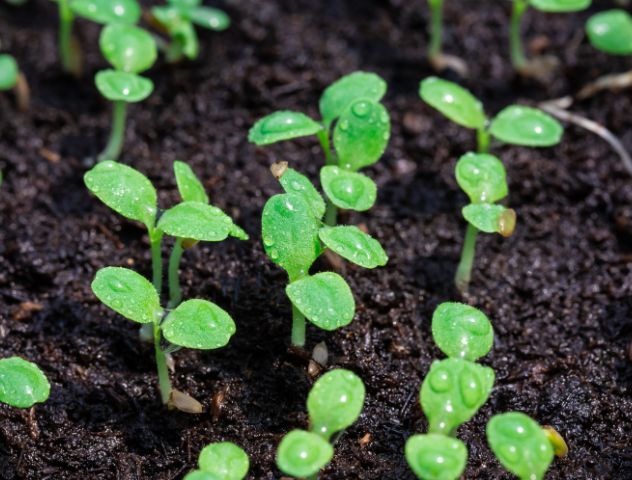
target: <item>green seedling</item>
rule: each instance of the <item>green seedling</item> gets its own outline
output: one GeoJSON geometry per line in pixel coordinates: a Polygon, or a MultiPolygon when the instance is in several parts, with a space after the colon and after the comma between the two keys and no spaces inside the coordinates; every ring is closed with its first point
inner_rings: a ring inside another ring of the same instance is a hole
{"type": "Polygon", "coordinates": [[[462,209],[462,213],[468,224],[460,260],[455,277],[455,284],[460,292],[466,293],[470,282],[476,247],[476,243],[479,231],[487,233],[497,233],[505,237],[511,236],[515,228],[516,220],[516,214],[514,210],[495,203],[509,195],[505,169],[501,161],[492,155],[477,153],[469,153],[462,156],[457,163],[455,170],[456,181],[468,196],[471,203],[462,209]]]}
{"type": "Polygon", "coordinates": [[[318,472],[331,461],[334,451],[332,445],[340,434],[358,419],[364,404],[365,388],[361,379],[351,371],[340,369],[335,369],[325,374],[316,381],[308,396],[307,405],[310,421],[310,430],[293,430],[284,437],[279,446],[277,453],[277,465],[282,472],[295,477],[313,480],[318,479],[318,472]]]}
{"type": "Polygon", "coordinates": [[[243,480],[247,475],[249,468],[249,460],[247,454],[238,446],[230,442],[218,442],[207,445],[201,452],[198,461],[198,468],[185,476],[183,480],[243,480]]]}
{"type": "Polygon", "coordinates": [[[43,402],[48,399],[50,392],[50,385],[47,379],[38,366],[19,357],[14,356],[0,360],[0,402],[15,407],[23,409],[32,407],[34,404],[43,402]]]}
{"type": "Polygon", "coordinates": [[[113,102],[113,117],[110,137],[107,145],[102,153],[98,157],[98,161],[117,160],[123,147],[125,131],[126,113],[128,103],[137,103],[147,98],[152,92],[154,87],[152,81],[137,74],[150,68],[156,60],[157,55],[156,44],[151,34],[141,28],[121,23],[107,25],[102,31],[100,37],[100,47],[104,56],[114,68],[101,71],[96,74],[95,81],[97,88],[104,97],[113,102]]]}
{"type": "Polygon", "coordinates": [[[305,318],[321,329],[330,331],[346,326],[352,321],[355,313],[355,299],[346,281],[338,273],[324,272],[310,275],[309,270],[314,261],[328,248],[342,257],[360,266],[371,269],[386,264],[388,258],[378,241],[354,226],[324,226],[322,220],[325,210],[324,200],[308,179],[285,164],[280,167],[276,164],[274,169],[286,193],[275,195],[268,200],[263,210],[262,223],[262,237],[265,251],[271,260],[287,272],[290,284],[285,288],[292,305],[293,318],[291,341],[293,345],[302,347],[305,343],[305,318]]]}
{"type": "Polygon", "coordinates": [[[590,42],[595,48],[611,55],[632,55],[632,15],[621,9],[613,9],[593,15],[588,21],[586,25],[586,29],[590,42]]]}
{"type": "Polygon", "coordinates": [[[450,69],[457,73],[462,77],[468,77],[468,69],[466,63],[460,58],[452,55],[448,55],[443,52],[442,44],[443,28],[443,6],[444,0],[428,0],[428,4],[430,9],[429,42],[427,53],[428,60],[435,70],[439,71],[450,69]]]}
{"type": "Polygon", "coordinates": [[[14,57],[8,54],[0,54],[0,91],[6,91],[13,90],[15,94],[18,107],[20,111],[24,111],[28,110],[30,101],[30,94],[28,84],[25,77],[20,71],[17,63],[14,57]]]}
{"type": "Polygon", "coordinates": [[[408,439],[405,446],[405,456],[410,467],[419,479],[428,480],[452,480],[460,478],[465,468],[467,462],[468,452],[464,443],[457,439],[438,434],[427,434],[423,435],[416,435],[408,439]]]}
{"type": "Polygon", "coordinates": [[[483,153],[489,152],[490,142],[492,137],[502,142],[514,145],[533,147],[546,147],[553,146],[559,143],[564,130],[559,122],[549,115],[538,109],[517,105],[512,105],[505,108],[490,121],[485,113],[481,102],[465,89],[454,83],[435,77],[428,77],[420,83],[420,95],[423,100],[455,123],[477,132],[478,152],[483,153]]]}
{"type": "Polygon", "coordinates": [[[386,83],[377,75],[364,72],[355,72],[340,79],[326,89],[320,99],[321,121],[315,121],[303,113],[290,111],[279,111],[260,119],[249,131],[249,141],[257,145],[267,145],[286,140],[316,135],[324,152],[326,166],[321,169],[320,180],[328,199],[326,204],[325,223],[335,226],[338,208],[360,211],[368,210],[375,203],[377,187],[373,181],[358,170],[376,163],[383,154],[390,138],[390,118],[388,112],[380,102],[386,91],[386,83]],[[333,125],[333,153],[331,147],[333,125]]]}
{"type": "Polygon", "coordinates": [[[151,11],[153,18],[157,23],[171,37],[171,43],[164,47],[167,62],[178,62],[184,57],[192,60],[197,58],[199,54],[199,40],[194,26],[198,26],[214,31],[224,31],[230,26],[230,19],[226,13],[219,9],[202,6],[202,0],[168,0],[168,5],[153,7],[151,11]]]}

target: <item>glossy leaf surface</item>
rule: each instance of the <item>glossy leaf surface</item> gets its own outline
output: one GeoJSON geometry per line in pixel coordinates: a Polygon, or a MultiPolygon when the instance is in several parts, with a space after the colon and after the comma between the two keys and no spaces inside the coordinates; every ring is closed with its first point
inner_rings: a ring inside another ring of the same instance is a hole
{"type": "Polygon", "coordinates": [[[374,205],[377,195],[377,187],[373,181],[365,175],[357,172],[352,172],[336,166],[326,166],[321,169],[320,174],[321,184],[325,193],[332,203],[339,208],[360,211],[366,211],[374,205]]]}
{"type": "Polygon", "coordinates": [[[386,253],[378,241],[355,226],[338,226],[334,227],[323,227],[319,232],[320,238],[325,245],[340,256],[356,264],[366,268],[373,268],[385,265],[388,260],[386,253]]]}
{"type": "Polygon", "coordinates": [[[283,473],[299,478],[305,478],[316,474],[325,466],[330,462],[333,456],[333,448],[328,441],[317,434],[301,430],[293,430],[284,437],[279,446],[277,453],[277,465],[283,473]]]}
{"type": "Polygon", "coordinates": [[[322,219],[325,213],[326,206],[322,197],[308,178],[295,170],[290,168],[287,168],[279,180],[285,192],[300,195],[309,205],[313,215],[318,219],[322,219]]]}
{"type": "Polygon", "coordinates": [[[95,77],[95,83],[100,93],[109,100],[114,101],[123,101],[129,103],[134,103],[139,102],[145,99],[152,93],[154,86],[151,80],[135,74],[108,69],[98,72],[95,77]]]}
{"type": "Polygon", "coordinates": [[[414,435],[407,440],[405,448],[405,456],[408,464],[418,478],[422,480],[457,480],[462,474],[466,465],[468,452],[466,446],[458,439],[439,434],[428,434],[426,435],[414,435]]]}
{"type": "Polygon", "coordinates": [[[183,201],[188,202],[195,202],[208,203],[209,199],[204,187],[189,165],[180,161],[175,161],[173,165],[174,172],[179,193],[183,201]]]}
{"type": "Polygon", "coordinates": [[[158,223],[158,228],[167,234],[175,237],[191,239],[201,241],[221,241],[227,238],[231,231],[233,224],[232,220],[223,212],[219,209],[206,203],[196,202],[182,202],[164,212],[158,223]]]}
{"type": "Polygon", "coordinates": [[[249,467],[249,458],[242,448],[230,442],[218,442],[207,445],[201,452],[198,460],[199,468],[203,471],[214,474],[218,480],[242,480],[246,477],[249,467]]]}
{"type": "Polygon", "coordinates": [[[512,105],[504,109],[492,120],[490,128],[490,133],[496,138],[506,143],[517,145],[532,147],[546,147],[555,145],[559,143],[563,134],[563,128],[559,122],[551,116],[540,110],[534,108],[516,105],[512,105]]]}
{"type": "Polygon", "coordinates": [[[462,213],[465,219],[479,230],[488,233],[498,233],[505,237],[511,236],[515,230],[516,220],[516,214],[513,209],[509,209],[501,205],[489,204],[470,204],[462,209],[462,213]]]}
{"type": "Polygon", "coordinates": [[[141,14],[141,10],[140,6],[136,0],[71,0],[69,4],[74,14],[100,24],[122,23],[130,25],[135,24],[140,20],[141,14]]]}
{"type": "Polygon", "coordinates": [[[423,100],[431,106],[439,111],[449,119],[454,122],[464,127],[479,130],[484,128],[487,120],[481,102],[467,90],[454,83],[435,77],[429,77],[421,82],[420,89],[420,95],[423,100]]]}
{"type": "Polygon", "coordinates": [[[30,408],[36,403],[41,403],[48,399],[50,392],[50,385],[47,379],[38,366],[19,357],[18,356],[0,359],[0,402],[19,408],[30,408]]]}
{"type": "Polygon", "coordinates": [[[117,23],[105,26],[101,33],[99,41],[101,50],[106,59],[119,71],[133,73],[139,73],[146,70],[152,66],[156,60],[157,56],[157,49],[155,41],[150,33],[138,27],[117,23]]]}
{"type": "Polygon", "coordinates": [[[593,15],[588,21],[586,25],[587,34],[592,45],[596,48],[612,55],[632,55],[632,15],[621,9],[613,9],[593,15]]]}
{"type": "Polygon", "coordinates": [[[504,198],[508,195],[508,187],[506,179],[506,171],[501,161],[494,156],[488,154],[472,153],[467,153],[461,157],[457,163],[455,170],[455,174],[458,185],[463,189],[470,199],[471,203],[494,203],[504,198]]]}
{"type": "Polygon", "coordinates": [[[262,118],[256,122],[249,132],[249,141],[261,146],[296,138],[314,135],[323,129],[321,125],[304,114],[299,112],[287,111],[279,111],[262,118]]]}

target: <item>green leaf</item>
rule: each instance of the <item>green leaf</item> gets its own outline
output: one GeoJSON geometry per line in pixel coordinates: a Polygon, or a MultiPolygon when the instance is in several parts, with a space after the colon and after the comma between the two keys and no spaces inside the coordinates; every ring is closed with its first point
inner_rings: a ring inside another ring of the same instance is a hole
{"type": "Polygon", "coordinates": [[[193,299],[182,303],[168,315],[162,326],[163,336],[170,342],[176,345],[194,349],[215,349],[227,345],[236,330],[235,323],[227,312],[218,306],[205,300],[193,299]]]}
{"type": "Polygon", "coordinates": [[[571,12],[584,10],[590,6],[592,0],[529,0],[529,3],[536,9],[546,12],[571,12]]]}
{"type": "Polygon", "coordinates": [[[363,211],[367,210],[373,206],[376,200],[377,194],[377,188],[374,182],[370,178],[363,174],[346,170],[336,166],[326,166],[321,169],[320,175],[321,184],[325,193],[334,205],[340,208],[358,211],[363,211]]]}
{"type": "Polygon", "coordinates": [[[390,119],[387,111],[383,105],[364,99],[352,103],[347,110],[343,111],[335,127],[333,137],[334,146],[337,153],[340,166],[353,171],[374,164],[383,154],[390,138],[390,119]]]}
{"type": "Polygon", "coordinates": [[[230,25],[230,17],[223,11],[218,9],[207,7],[197,7],[192,9],[188,13],[188,17],[192,22],[201,27],[215,31],[222,31],[227,29],[230,25]]]}
{"type": "Polygon", "coordinates": [[[523,480],[541,480],[552,462],[554,454],[552,445],[540,425],[525,414],[518,412],[511,412],[493,416],[487,426],[486,431],[488,443],[502,465],[508,470],[523,480]]]}
{"type": "Polygon", "coordinates": [[[347,282],[339,275],[332,272],[323,272],[312,276],[308,276],[292,282],[286,288],[286,292],[291,301],[306,318],[315,325],[324,330],[331,331],[348,325],[353,319],[355,312],[355,301],[347,282]]]}
{"type": "Polygon", "coordinates": [[[215,242],[225,240],[232,230],[233,224],[232,220],[223,212],[219,209],[206,203],[186,201],[179,204],[169,209],[163,213],[158,222],[158,228],[167,234],[174,237],[191,239],[201,241],[211,241],[215,242]]]}
{"type": "Polygon", "coordinates": [[[277,195],[270,198],[265,205],[262,217],[262,237],[265,250],[270,259],[285,270],[288,274],[291,280],[299,278],[307,274],[310,266],[322,251],[318,237],[320,222],[313,214],[309,205],[302,196],[293,193],[277,195]]]}
{"type": "Polygon", "coordinates": [[[488,233],[498,233],[505,237],[509,237],[513,234],[516,222],[516,214],[513,209],[509,209],[501,205],[485,204],[470,204],[462,209],[462,213],[465,219],[479,230],[488,233]]]}
{"type": "Polygon", "coordinates": [[[130,25],[116,23],[105,26],[101,33],[99,41],[100,47],[102,52],[105,57],[117,70],[132,73],[139,73],[146,70],[152,66],[156,60],[157,56],[157,49],[155,41],[150,33],[138,27],[130,25]]]}
{"type": "Polygon", "coordinates": [[[209,198],[202,184],[189,165],[181,161],[175,161],[173,165],[174,172],[179,193],[183,201],[188,202],[196,202],[207,203],[209,202],[209,198]]]}
{"type": "Polygon", "coordinates": [[[183,8],[187,8],[196,7],[202,4],[202,0],[167,0],[167,3],[176,7],[183,8]]]}
{"type": "Polygon", "coordinates": [[[460,478],[465,468],[468,454],[466,446],[458,439],[439,434],[427,434],[425,435],[414,435],[407,440],[405,448],[405,456],[408,464],[419,479],[428,480],[456,480],[460,478]]]}
{"type": "Polygon", "coordinates": [[[201,470],[207,472],[214,474],[218,480],[242,480],[246,477],[249,467],[249,460],[247,454],[238,446],[230,442],[218,442],[207,445],[200,454],[198,463],[201,470]]]}
{"type": "Polygon", "coordinates": [[[492,121],[490,128],[490,132],[493,136],[502,141],[509,144],[533,147],[546,147],[555,145],[560,142],[563,132],[563,128],[559,122],[549,115],[538,109],[516,105],[512,105],[502,110],[492,121]]]}
{"type": "Polygon", "coordinates": [[[308,178],[295,170],[288,167],[280,178],[280,182],[286,193],[293,193],[302,196],[303,198],[309,205],[313,215],[318,219],[322,219],[325,213],[326,208],[324,200],[308,178]]]}
{"type": "Polygon", "coordinates": [[[311,430],[329,440],[333,434],[344,430],[351,426],[359,417],[364,404],[365,394],[365,387],[361,379],[353,372],[343,369],[336,369],[326,373],[316,381],[309,393],[307,401],[307,408],[310,419],[311,430]]]}
{"type": "Polygon", "coordinates": [[[449,119],[458,124],[467,128],[479,130],[484,129],[487,121],[481,102],[476,98],[467,90],[454,83],[435,77],[429,77],[421,82],[419,94],[424,101],[434,108],[438,110],[449,119]]]}
{"type": "Polygon", "coordinates": [[[469,197],[472,203],[494,203],[502,199],[508,195],[508,187],[506,179],[506,171],[501,161],[494,156],[488,154],[474,153],[470,152],[462,156],[457,163],[455,170],[455,174],[458,185],[462,188],[469,197]]]}
{"type": "Polygon", "coordinates": [[[135,74],[117,71],[109,69],[97,73],[95,77],[95,83],[100,93],[109,100],[114,101],[123,101],[129,103],[134,103],[139,102],[145,99],[152,93],[154,86],[151,80],[135,74]]]}
{"type": "Polygon", "coordinates": [[[612,55],[632,55],[632,15],[621,9],[613,9],[593,15],[588,21],[586,25],[586,30],[591,44],[596,48],[612,55]]]}
{"type": "Polygon", "coordinates": [[[380,266],[384,266],[388,260],[387,256],[379,242],[369,235],[363,232],[358,228],[354,226],[337,226],[335,227],[323,227],[319,232],[320,239],[330,249],[342,257],[360,266],[371,269],[380,266]]]}
{"type": "Polygon", "coordinates": [[[435,342],[444,354],[452,358],[460,358],[470,361],[475,361],[490,352],[493,343],[494,335],[492,326],[486,315],[479,310],[466,304],[451,302],[444,302],[437,307],[432,318],[432,334],[435,342]]]}
{"type": "Polygon", "coordinates": [[[358,71],[342,77],[327,88],[323,93],[320,100],[320,110],[325,126],[329,129],[330,123],[343,114],[351,104],[360,99],[366,99],[375,102],[379,102],[385,94],[387,89],[387,84],[382,78],[373,73],[358,71]]]}
{"type": "Polygon", "coordinates": [[[126,165],[111,161],[104,161],[99,163],[84,175],[84,181],[89,190],[106,205],[124,217],[144,223],[150,231],[154,228],[157,209],[157,194],[149,179],[136,170],[126,165]]]}
{"type": "Polygon", "coordinates": [[[277,453],[277,465],[283,473],[299,478],[303,478],[315,475],[325,466],[330,462],[333,456],[333,448],[330,443],[317,434],[301,430],[293,430],[284,437],[279,446],[277,453]]]}
{"type": "Polygon", "coordinates": [[[421,405],[429,424],[429,433],[438,433],[449,435],[461,425],[471,419],[474,415],[486,401],[493,386],[495,376],[493,369],[463,360],[450,358],[432,363],[430,370],[422,385],[420,397],[421,405]]]}
{"type": "Polygon", "coordinates": [[[241,240],[248,240],[249,236],[246,231],[241,228],[241,227],[233,223],[230,230],[229,235],[233,237],[237,238],[241,240]]]}
{"type": "Polygon", "coordinates": [[[167,51],[167,61],[177,61],[180,53],[185,55],[188,59],[196,59],[199,53],[199,43],[197,34],[191,21],[183,15],[182,11],[176,7],[172,6],[160,6],[153,7],[151,11],[153,16],[168,32],[172,40],[172,44],[167,51]]]}
{"type": "Polygon", "coordinates": [[[183,480],[222,480],[221,477],[211,473],[200,470],[193,470],[186,475],[183,480]]]}
{"type": "Polygon", "coordinates": [[[69,5],[74,14],[100,24],[104,24],[121,23],[130,25],[135,24],[140,20],[141,14],[141,8],[136,0],[71,0],[69,5]]]}
{"type": "Polygon", "coordinates": [[[17,63],[14,58],[14,57],[8,54],[0,54],[0,90],[10,90],[16,85],[18,77],[19,71],[17,63]]]}
{"type": "Polygon", "coordinates": [[[92,283],[91,288],[98,299],[104,304],[127,319],[140,323],[150,323],[160,321],[163,312],[160,303],[159,296],[151,282],[139,274],[129,269],[117,267],[107,267],[99,270],[92,283]]]}
{"type": "Polygon", "coordinates": [[[50,385],[47,379],[38,366],[19,357],[14,356],[0,360],[0,402],[19,408],[30,408],[36,403],[41,403],[48,399],[50,392],[50,385]]]}
{"type": "Polygon", "coordinates": [[[271,114],[257,121],[254,126],[250,129],[248,138],[250,142],[260,146],[272,144],[281,141],[302,137],[314,135],[323,130],[321,125],[304,114],[299,112],[287,111],[280,111],[271,114]]]}

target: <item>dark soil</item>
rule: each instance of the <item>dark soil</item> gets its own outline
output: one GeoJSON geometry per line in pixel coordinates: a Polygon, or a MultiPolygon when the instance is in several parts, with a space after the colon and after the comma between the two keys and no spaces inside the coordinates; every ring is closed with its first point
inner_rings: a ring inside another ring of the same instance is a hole
{"type": "MultiPolygon", "coordinates": [[[[306,427],[305,400],[310,384],[304,359],[288,351],[291,312],[284,291],[285,274],[265,257],[260,242],[260,214],[265,200],[280,189],[267,169],[273,161],[286,160],[315,179],[323,158],[313,139],[258,149],[247,143],[247,129],[261,115],[286,107],[317,115],[317,101],[324,87],[341,75],[357,69],[376,71],[391,85],[385,102],[393,117],[393,138],[384,159],[366,172],[379,183],[379,199],[372,211],[347,216],[348,223],[362,223],[384,244],[391,258],[387,267],[371,271],[348,266],[345,275],[355,293],[359,311],[352,326],[331,334],[308,329],[308,348],[325,339],[330,352],[330,365],[354,369],[367,384],[367,401],[362,417],[338,442],[334,459],[322,479],[413,479],[402,453],[406,438],[427,428],[418,403],[418,390],[432,360],[441,357],[430,336],[431,313],[440,302],[460,299],[452,283],[465,229],[459,210],[466,200],[452,177],[456,158],[474,147],[474,136],[423,104],[417,95],[418,81],[432,73],[424,58],[427,11],[422,0],[229,0],[211,3],[227,8],[235,24],[225,34],[201,34],[203,52],[199,61],[174,67],[159,62],[149,74],[157,86],[149,100],[132,108],[123,160],[149,175],[159,189],[163,208],[178,199],[170,164],[176,159],[185,159],[204,180],[214,204],[232,214],[253,239],[201,245],[185,255],[182,268],[185,296],[212,299],[235,317],[239,330],[227,348],[209,353],[177,352],[174,385],[201,400],[206,412],[198,416],[168,412],[160,405],[153,354],[136,340],[137,327],[99,304],[89,288],[96,269],[108,265],[127,265],[149,275],[148,241],[140,226],[126,222],[89,195],[82,181],[86,158],[95,155],[105,143],[111,111],[93,86],[92,75],[105,65],[97,49],[98,28],[80,20],[75,28],[86,53],[85,76],[79,81],[63,75],[56,62],[56,5],[46,0],[34,0],[21,9],[0,5],[1,47],[15,54],[30,81],[34,104],[29,114],[17,114],[11,95],[0,95],[0,164],[6,179],[0,190],[0,357],[17,354],[39,363],[52,382],[51,400],[36,408],[34,419],[12,408],[0,406],[0,478],[5,479],[177,479],[193,467],[199,450],[208,442],[229,439],[242,445],[251,457],[250,479],[279,479],[274,462],[276,446],[288,429],[306,427]]],[[[571,125],[559,147],[548,149],[493,147],[508,167],[510,203],[520,216],[516,234],[508,240],[489,235],[481,237],[469,302],[488,312],[497,332],[494,349],[482,362],[496,369],[497,381],[490,400],[458,433],[471,451],[465,479],[510,479],[485,444],[485,424],[492,414],[518,409],[559,430],[571,446],[568,458],[555,460],[547,479],[632,479],[632,364],[627,349],[632,337],[632,184],[616,155],[598,138],[571,125]]],[[[590,12],[568,15],[528,14],[524,32],[531,45],[561,58],[564,71],[547,87],[516,78],[508,62],[506,35],[509,1],[447,1],[446,51],[467,59],[473,75],[465,85],[482,98],[491,114],[514,100],[529,102],[571,94],[597,75],[631,68],[630,59],[617,59],[595,52],[584,39],[583,25],[590,12]]],[[[608,126],[632,150],[632,98],[630,92],[606,93],[576,105],[573,109],[608,126]]],[[[613,6],[603,1],[591,11],[613,6]]]]}

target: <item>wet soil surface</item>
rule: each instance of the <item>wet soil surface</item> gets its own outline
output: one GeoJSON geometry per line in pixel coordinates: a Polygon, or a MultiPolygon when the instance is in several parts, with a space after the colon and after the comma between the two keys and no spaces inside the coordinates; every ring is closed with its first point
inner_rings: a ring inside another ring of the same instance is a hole
{"type": "MultiPolygon", "coordinates": [[[[92,75],[105,65],[97,49],[98,28],[79,20],[75,29],[85,52],[84,79],[76,80],[62,74],[56,63],[56,16],[53,2],[36,0],[21,9],[0,6],[0,32],[3,48],[15,54],[31,84],[34,105],[28,114],[17,114],[11,94],[0,95],[0,165],[6,177],[0,193],[0,357],[17,354],[39,363],[52,382],[51,400],[35,409],[34,418],[6,406],[0,406],[0,477],[4,479],[179,479],[194,466],[199,450],[210,441],[231,440],[241,444],[251,457],[250,479],[280,479],[274,461],[276,446],[287,430],[306,427],[305,399],[311,383],[304,359],[288,351],[291,309],[284,293],[285,274],[265,257],[260,242],[260,214],[266,199],[280,188],[267,169],[275,161],[286,160],[315,179],[324,159],[313,139],[258,149],[247,143],[247,130],[257,117],[278,109],[297,109],[316,117],[318,98],[324,87],[341,75],[357,69],[376,71],[391,85],[385,100],[393,119],[393,138],[383,161],[366,171],[379,185],[378,205],[364,214],[349,214],[345,221],[363,225],[384,244],[391,258],[387,267],[371,271],[347,266],[344,274],[356,296],[358,311],[351,326],[331,334],[308,328],[308,349],[325,340],[330,353],[330,365],[354,370],[367,385],[366,407],[359,421],[338,441],[335,456],[322,479],[413,479],[402,454],[406,438],[427,428],[418,403],[418,390],[432,360],[441,357],[430,336],[431,311],[442,301],[461,299],[452,282],[466,226],[459,213],[466,200],[452,177],[456,158],[474,147],[474,136],[423,104],[417,95],[418,81],[432,73],[425,59],[427,11],[422,0],[322,0],[228,0],[212,4],[226,8],[235,23],[226,33],[200,35],[203,48],[199,61],[173,67],[160,62],[149,72],[157,90],[146,102],[131,107],[123,160],[147,174],[159,189],[162,208],[178,200],[170,164],[176,159],[186,160],[203,179],[213,203],[231,214],[251,234],[251,241],[204,244],[185,254],[182,267],[185,298],[204,297],[217,303],[233,314],[239,329],[228,347],[214,352],[176,352],[175,386],[202,401],[205,412],[198,416],[166,411],[160,404],[152,351],[138,343],[136,326],[98,304],[89,287],[96,270],[107,265],[129,266],[149,276],[148,238],[139,226],[121,219],[89,195],[82,181],[87,158],[97,154],[107,138],[110,110],[93,86],[92,75]]],[[[627,349],[632,337],[632,183],[617,156],[597,137],[570,125],[560,146],[548,150],[493,146],[507,166],[510,188],[509,204],[518,211],[519,226],[511,239],[488,235],[480,239],[469,302],[487,312],[497,333],[493,350],[482,362],[496,370],[497,381],[489,402],[458,431],[471,453],[464,479],[510,479],[489,451],[483,431],[492,414],[518,409],[558,429],[570,446],[568,458],[555,460],[547,479],[632,479],[632,365],[627,349]]],[[[446,2],[446,51],[467,59],[472,79],[463,83],[482,99],[491,115],[513,100],[527,103],[572,93],[601,74],[629,69],[632,62],[597,53],[585,42],[582,27],[590,12],[552,16],[530,11],[524,26],[529,48],[561,57],[563,69],[546,87],[517,78],[509,66],[506,39],[509,2],[475,1],[446,2]]],[[[605,93],[576,105],[574,110],[608,126],[632,150],[632,99],[630,93],[605,93]]],[[[597,1],[592,11],[613,6],[597,1]]]]}

